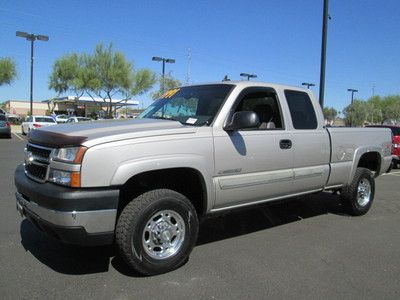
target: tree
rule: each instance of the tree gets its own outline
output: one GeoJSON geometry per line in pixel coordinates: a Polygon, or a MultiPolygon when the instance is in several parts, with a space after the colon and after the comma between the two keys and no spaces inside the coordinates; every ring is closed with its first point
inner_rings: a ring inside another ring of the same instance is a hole
{"type": "Polygon", "coordinates": [[[351,126],[363,126],[366,120],[367,120],[368,112],[368,107],[367,102],[359,100],[354,100],[353,103],[344,108],[343,113],[345,117],[345,121],[346,125],[351,126]]]}
{"type": "Polygon", "coordinates": [[[85,85],[82,74],[84,68],[82,58],[77,54],[71,54],[63,56],[56,61],[53,66],[53,70],[49,78],[49,88],[55,91],[59,94],[67,92],[72,92],[78,99],[84,94],[85,90],[85,85]]]}
{"type": "Polygon", "coordinates": [[[338,112],[334,108],[324,107],[323,112],[325,120],[327,120],[329,124],[332,124],[335,120],[337,116],[338,112]]]}
{"type": "Polygon", "coordinates": [[[182,85],[180,81],[172,77],[171,73],[169,73],[165,76],[164,77],[164,83],[162,77],[159,78],[160,88],[157,92],[152,93],[152,99],[155,100],[159,99],[163,95],[163,91],[161,91],[161,86],[164,86],[164,92],[165,92],[172,89],[180,87],[182,85]]]}
{"type": "Polygon", "coordinates": [[[91,97],[94,101],[96,96],[102,99],[105,106],[106,115],[110,117],[119,108],[126,105],[127,100],[135,96],[146,92],[153,86],[156,81],[155,74],[147,69],[140,69],[135,72],[131,63],[127,61],[124,55],[118,51],[114,51],[111,44],[107,48],[100,44],[98,44],[93,54],[72,54],[64,56],[57,60],[54,65],[52,74],[50,76],[50,82],[49,87],[58,93],[70,91],[74,93],[77,98],[81,97],[85,93],[91,97]],[[123,98],[115,103],[115,97],[123,98]]]}
{"type": "Polygon", "coordinates": [[[0,86],[6,84],[11,84],[11,82],[15,79],[17,75],[15,62],[10,58],[0,58],[0,86]]]}

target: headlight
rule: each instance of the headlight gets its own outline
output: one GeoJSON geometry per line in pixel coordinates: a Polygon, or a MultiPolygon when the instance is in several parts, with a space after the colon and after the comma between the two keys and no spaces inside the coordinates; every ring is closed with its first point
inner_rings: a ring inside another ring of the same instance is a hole
{"type": "Polygon", "coordinates": [[[54,169],[50,169],[48,180],[57,184],[73,187],[80,187],[80,172],[73,172],[54,169]]]}
{"type": "Polygon", "coordinates": [[[86,152],[87,148],[85,147],[70,147],[68,148],[61,148],[53,150],[52,159],[58,161],[72,163],[81,163],[85,152],[86,152]]]}

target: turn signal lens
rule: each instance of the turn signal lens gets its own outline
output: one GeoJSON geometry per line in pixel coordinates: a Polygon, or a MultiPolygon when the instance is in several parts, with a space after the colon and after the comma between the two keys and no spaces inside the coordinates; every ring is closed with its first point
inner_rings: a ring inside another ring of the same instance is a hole
{"type": "Polygon", "coordinates": [[[80,176],[80,172],[71,172],[71,187],[80,187],[81,185],[80,178],[81,180],[80,176]]]}

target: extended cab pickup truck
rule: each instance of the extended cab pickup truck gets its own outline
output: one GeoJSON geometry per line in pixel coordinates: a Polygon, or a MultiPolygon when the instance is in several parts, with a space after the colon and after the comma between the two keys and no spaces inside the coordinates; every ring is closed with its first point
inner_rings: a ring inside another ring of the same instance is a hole
{"type": "Polygon", "coordinates": [[[85,245],[116,244],[123,259],[134,270],[148,275],[166,272],[181,266],[188,258],[197,238],[200,218],[206,215],[280,199],[329,190],[339,191],[344,205],[352,215],[364,215],[371,207],[375,190],[374,178],[387,171],[391,162],[391,133],[389,129],[373,128],[325,128],[321,108],[308,90],[289,86],[244,81],[194,85],[170,90],[146,109],[136,120],[89,122],[59,125],[31,131],[25,151],[25,162],[15,170],[17,209],[34,224],[49,235],[64,242],[85,245]]]}

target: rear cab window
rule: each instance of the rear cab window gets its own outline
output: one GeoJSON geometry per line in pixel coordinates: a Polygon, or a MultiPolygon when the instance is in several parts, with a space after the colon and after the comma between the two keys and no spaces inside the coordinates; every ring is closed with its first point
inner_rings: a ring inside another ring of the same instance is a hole
{"type": "Polygon", "coordinates": [[[315,111],[313,105],[309,96],[306,92],[290,90],[285,90],[284,92],[287,101],[291,116],[294,129],[301,130],[313,129],[317,129],[318,123],[315,111]]]}
{"type": "Polygon", "coordinates": [[[51,123],[55,123],[54,119],[45,117],[35,117],[35,122],[51,123]]]}

